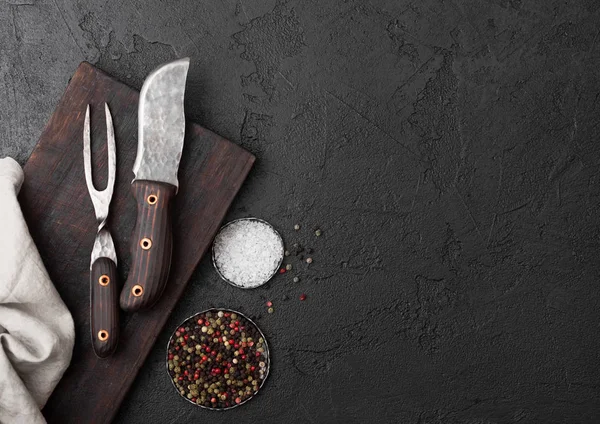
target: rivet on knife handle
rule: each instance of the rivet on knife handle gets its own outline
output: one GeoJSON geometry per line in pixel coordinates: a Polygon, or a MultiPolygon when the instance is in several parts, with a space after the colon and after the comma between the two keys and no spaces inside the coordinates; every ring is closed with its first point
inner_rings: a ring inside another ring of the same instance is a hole
{"type": "Polygon", "coordinates": [[[132,263],[127,280],[121,293],[120,305],[123,310],[130,311],[151,307],[160,297],[166,286],[171,262],[172,244],[171,219],[171,211],[170,204],[177,188],[169,184],[139,180],[132,183],[132,188],[137,206],[137,219],[131,242],[131,251],[132,263]]]}
{"type": "Polygon", "coordinates": [[[160,66],[147,77],[141,89],[138,108],[138,142],[137,153],[133,168],[134,177],[132,189],[137,205],[137,219],[131,242],[131,265],[128,277],[120,296],[120,305],[123,310],[130,311],[151,307],[160,297],[166,286],[171,262],[172,243],[171,224],[171,203],[178,189],[178,170],[183,148],[185,131],[184,97],[189,61],[187,57],[160,66]]]}

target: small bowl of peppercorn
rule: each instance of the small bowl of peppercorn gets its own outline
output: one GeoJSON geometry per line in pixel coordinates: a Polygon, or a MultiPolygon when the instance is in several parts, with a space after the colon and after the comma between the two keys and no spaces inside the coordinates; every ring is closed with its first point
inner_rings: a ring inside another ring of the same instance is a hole
{"type": "Polygon", "coordinates": [[[254,322],[239,312],[226,309],[213,308],[196,314],[188,318],[175,329],[168,343],[167,352],[167,371],[171,381],[180,395],[189,402],[195,405],[212,410],[227,410],[243,404],[256,395],[264,383],[269,373],[270,363],[269,351],[265,336],[254,322]]]}

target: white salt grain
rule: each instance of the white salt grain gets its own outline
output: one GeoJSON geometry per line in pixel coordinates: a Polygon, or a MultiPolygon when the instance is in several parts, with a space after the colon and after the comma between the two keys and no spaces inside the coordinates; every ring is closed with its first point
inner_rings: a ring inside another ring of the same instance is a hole
{"type": "Polygon", "coordinates": [[[253,218],[246,218],[233,221],[221,228],[215,239],[213,246],[213,262],[216,269],[223,279],[236,286],[243,288],[254,288],[265,284],[278,270],[284,255],[284,246],[281,237],[273,227],[264,221],[253,218]]]}

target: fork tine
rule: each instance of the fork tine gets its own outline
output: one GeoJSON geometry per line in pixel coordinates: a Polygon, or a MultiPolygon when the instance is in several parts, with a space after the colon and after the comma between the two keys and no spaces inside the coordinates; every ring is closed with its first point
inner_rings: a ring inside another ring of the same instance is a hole
{"type": "Polygon", "coordinates": [[[116,170],[116,148],[115,141],[114,128],[111,113],[109,107],[107,103],[105,103],[105,111],[107,134],[108,160],[108,180],[106,189],[108,193],[108,201],[110,202],[112,195],[114,187],[116,170]]]}
{"type": "Polygon", "coordinates": [[[90,129],[90,107],[88,103],[86,110],[85,120],[84,121],[83,138],[84,150],[83,148],[84,165],[85,175],[87,187],[90,194],[96,192],[95,188],[93,184],[92,176],[91,159],[91,152],[90,129]]]}

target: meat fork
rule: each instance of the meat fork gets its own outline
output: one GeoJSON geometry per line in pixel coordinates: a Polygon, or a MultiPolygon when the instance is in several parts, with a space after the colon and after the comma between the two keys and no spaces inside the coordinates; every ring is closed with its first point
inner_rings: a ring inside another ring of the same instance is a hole
{"type": "Polygon", "coordinates": [[[98,227],[91,255],[90,270],[90,314],[92,345],[97,356],[101,358],[107,357],[113,353],[117,345],[119,337],[119,304],[117,264],[117,258],[113,240],[106,224],[114,188],[116,168],[116,151],[114,129],[111,114],[108,106],[105,102],[105,114],[107,134],[108,160],[108,180],[106,188],[101,191],[96,190],[92,178],[92,163],[90,141],[90,106],[87,106],[84,124],[83,137],[84,146],[83,153],[86,183],[93,204],[98,227]]]}

